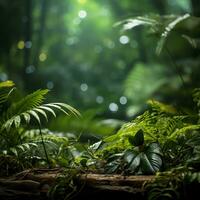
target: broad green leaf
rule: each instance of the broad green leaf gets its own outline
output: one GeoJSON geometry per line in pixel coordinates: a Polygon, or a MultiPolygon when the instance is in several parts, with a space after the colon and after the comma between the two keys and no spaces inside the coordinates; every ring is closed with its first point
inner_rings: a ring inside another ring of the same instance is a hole
{"type": "Polygon", "coordinates": [[[124,159],[125,165],[125,169],[130,173],[136,174],[140,173],[145,174],[154,174],[158,171],[159,171],[162,165],[162,161],[161,152],[159,145],[157,143],[153,143],[148,146],[147,145],[141,153],[141,150],[137,147],[133,149],[126,150],[123,157],[124,159]]]}
{"type": "Polygon", "coordinates": [[[135,135],[134,137],[130,136],[129,135],[129,139],[128,137],[130,143],[135,146],[139,146],[143,145],[144,141],[144,135],[142,130],[140,129],[135,135]]]}
{"type": "Polygon", "coordinates": [[[124,155],[124,160],[126,163],[126,169],[131,173],[135,173],[138,171],[136,171],[138,168],[140,164],[140,156],[139,152],[138,152],[131,150],[127,150],[124,155]]]}
{"type": "Polygon", "coordinates": [[[140,155],[141,163],[140,167],[142,172],[145,174],[154,174],[156,171],[153,166],[153,163],[150,162],[150,160],[145,153],[141,153],[140,155]]]}

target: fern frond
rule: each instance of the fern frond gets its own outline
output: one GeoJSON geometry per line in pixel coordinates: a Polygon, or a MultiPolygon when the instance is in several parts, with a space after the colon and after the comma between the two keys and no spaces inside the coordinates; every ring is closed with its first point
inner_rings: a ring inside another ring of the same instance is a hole
{"type": "MultiPolygon", "coordinates": [[[[169,81],[165,76],[165,69],[161,66],[157,64],[151,64],[151,67],[147,66],[142,63],[137,63],[134,67],[130,72],[126,79],[124,84],[125,90],[125,96],[127,96],[132,102],[135,108],[136,107],[142,107],[147,100],[151,98],[156,91],[169,81]]],[[[129,109],[130,116],[131,115],[135,115],[134,110],[129,109]]]]}
{"type": "Polygon", "coordinates": [[[76,116],[78,117],[81,116],[80,112],[71,106],[67,104],[63,103],[53,103],[54,105],[58,105],[63,107],[70,111],[72,113],[76,116]]]}
{"type": "MultiPolygon", "coordinates": [[[[43,140],[44,142],[49,141],[50,141],[58,145],[61,144],[63,144],[68,145],[69,143],[69,141],[67,137],[54,135],[52,134],[45,134],[47,135],[43,135],[43,140]]],[[[39,141],[41,141],[41,137],[39,136],[38,136],[34,138],[34,142],[39,141]]]]}
{"type": "Polygon", "coordinates": [[[185,20],[191,16],[188,14],[184,14],[186,15],[176,17],[173,21],[169,21],[171,22],[166,26],[164,31],[161,35],[161,37],[159,41],[158,42],[156,50],[157,55],[159,55],[161,52],[165,43],[166,43],[166,41],[169,35],[179,23],[185,20]]]}
{"type": "Polygon", "coordinates": [[[191,125],[187,125],[179,129],[178,129],[172,133],[169,137],[169,139],[173,139],[176,138],[176,137],[187,133],[190,132],[197,130],[200,130],[200,125],[196,124],[198,125],[189,124],[191,125]]]}
{"type": "MultiPolygon", "coordinates": [[[[188,14],[185,14],[181,16],[171,15],[166,15],[162,16],[156,15],[143,16],[139,16],[129,19],[124,20],[116,24],[119,25],[123,25],[123,30],[127,30],[132,29],[138,26],[142,26],[141,25],[150,27],[151,32],[157,35],[159,34],[160,35],[156,48],[156,54],[160,54],[167,40],[172,32],[177,30],[179,24],[188,19],[195,22],[199,23],[199,19],[197,19],[193,17],[188,14]]],[[[195,44],[197,44],[193,42],[195,41],[190,39],[190,43],[195,44]]],[[[187,39],[188,41],[188,36],[187,39]]]]}
{"type": "Polygon", "coordinates": [[[159,23],[158,22],[158,21],[154,19],[147,16],[138,16],[138,17],[127,19],[122,21],[115,24],[115,26],[123,25],[123,29],[124,31],[135,28],[135,27],[143,25],[148,26],[154,26],[159,23]]]}
{"type": "Polygon", "coordinates": [[[158,142],[162,145],[168,140],[175,140],[179,136],[195,130],[199,130],[200,125],[194,125],[184,121],[191,120],[190,116],[184,115],[179,114],[174,107],[161,103],[157,101],[149,101],[151,107],[153,108],[145,112],[132,121],[123,125],[121,129],[114,135],[108,137],[104,139],[105,145],[106,146],[103,151],[112,151],[116,152],[116,150],[128,148],[130,145],[128,141],[128,136],[134,136],[140,130],[142,130],[144,134],[145,140],[154,142],[158,142]]]}
{"type": "Polygon", "coordinates": [[[27,96],[26,97],[15,104],[11,105],[11,107],[6,111],[2,114],[2,120],[3,122],[1,126],[3,131],[5,128],[8,132],[14,123],[14,125],[17,129],[19,127],[23,119],[28,124],[33,117],[40,125],[41,121],[40,116],[42,115],[48,122],[48,118],[47,114],[48,112],[52,114],[55,118],[56,116],[56,112],[55,114],[54,109],[56,109],[68,115],[69,115],[69,112],[73,113],[74,115],[79,116],[80,114],[77,110],[67,104],[61,103],[50,103],[41,105],[44,99],[44,96],[47,94],[48,90],[37,90],[37,91],[27,96]]]}
{"type": "Polygon", "coordinates": [[[48,92],[48,90],[46,89],[42,90],[38,90],[28,95],[24,98],[15,103],[7,110],[6,115],[7,119],[10,119],[12,116],[21,114],[22,113],[27,111],[28,110],[32,110],[34,108],[38,107],[43,101],[45,97],[45,96],[48,92]]]}
{"type": "Polygon", "coordinates": [[[10,151],[16,156],[17,156],[23,153],[27,153],[31,151],[32,151],[33,147],[35,150],[38,146],[36,143],[32,142],[27,142],[29,143],[24,143],[11,148],[8,150],[10,151]]]}
{"type": "Polygon", "coordinates": [[[173,106],[165,104],[155,100],[149,100],[146,102],[150,105],[154,112],[155,111],[160,113],[164,112],[165,113],[173,114],[177,114],[177,111],[173,106]]]}

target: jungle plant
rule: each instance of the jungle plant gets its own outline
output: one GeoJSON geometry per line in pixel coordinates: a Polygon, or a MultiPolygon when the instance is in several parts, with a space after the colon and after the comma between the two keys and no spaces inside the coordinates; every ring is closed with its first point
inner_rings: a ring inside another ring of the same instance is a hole
{"type": "Polygon", "coordinates": [[[139,26],[145,26],[149,27],[149,31],[153,34],[157,36],[158,36],[159,39],[156,48],[156,53],[159,55],[163,49],[166,44],[167,40],[169,40],[172,35],[176,33],[184,40],[185,40],[190,43],[191,46],[195,48],[199,48],[199,38],[194,38],[192,37],[197,37],[199,32],[200,20],[198,17],[191,16],[191,15],[187,13],[181,16],[171,15],[166,15],[162,16],[158,15],[153,15],[139,16],[127,19],[116,24],[117,25],[123,25],[123,30],[128,30],[133,29],[139,26]]]}
{"type": "MultiPolygon", "coordinates": [[[[131,122],[124,124],[120,130],[115,134],[105,138],[89,147],[93,150],[92,156],[85,157],[82,161],[87,168],[91,162],[96,163],[96,168],[98,163],[105,168],[105,172],[110,173],[144,174],[153,174],[160,170],[166,170],[187,163],[191,155],[197,155],[198,147],[196,148],[195,140],[198,143],[196,138],[200,129],[200,125],[198,123],[198,114],[189,114],[179,111],[172,106],[153,100],[148,102],[150,108],[131,122]]],[[[198,97],[199,93],[195,89],[194,97],[194,101],[198,101],[198,97]]]]}
{"type": "Polygon", "coordinates": [[[128,140],[132,147],[125,150],[124,152],[112,155],[113,156],[108,157],[106,167],[106,172],[111,173],[115,173],[115,172],[127,174],[154,174],[161,169],[162,163],[162,155],[161,150],[158,143],[149,143],[145,144],[144,141],[144,135],[142,130],[141,129],[135,134],[134,138],[133,136],[128,136],[128,140]]]}
{"type": "Polygon", "coordinates": [[[32,164],[40,160],[41,161],[50,165],[50,160],[47,151],[54,155],[58,156],[62,148],[62,144],[68,147],[68,139],[66,138],[47,133],[45,135],[41,128],[42,116],[48,121],[48,113],[51,113],[55,118],[56,116],[55,109],[59,110],[63,112],[68,115],[71,113],[77,116],[80,115],[78,111],[69,105],[64,103],[51,103],[43,104],[45,97],[49,90],[38,90],[30,94],[23,98],[18,98],[15,92],[16,89],[12,81],[7,81],[0,83],[0,112],[1,110],[0,119],[0,133],[1,145],[0,149],[1,159],[1,164],[8,168],[9,164],[5,162],[9,160],[19,164],[20,168],[24,168],[27,162],[22,162],[31,159],[32,164]],[[24,125],[32,125],[40,128],[35,135],[31,137],[27,131],[27,127],[24,125]]]}
{"type": "Polygon", "coordinates": [[[190,109],[192,106],[191,92],[194,87],[199,87],[198,78],[200,76],[199,71],[199,62],[200,64],[199,55],[199,42],[200,18],[192,16],[187,13],[181,16],[171,15],[166,15],[162,16],[155,14],[142,16],[138,16],[123,20],[116,24],[122,26],[122,31],[135,30],[139,26],[147,27],[148,36],[151,36],[153,44],[155,44],[156,48],[155,50],[157,55],[162,56],[163,61],[167,60],[167,64],[163,62],[159,64],[155,62],[149,64],[147,63],[136,63],[127,77],[124,84],[125,94],[133,104],[128,108],[127,112],[129,116],[134,116],[144,110],[144,102],[151,98],[158,98],[160,101],[167,100],[171,102],[173,101],[180,106],[190,109]],[[144,91],[143,96],[139,93],[142,89],[144,91]],[[176,45],[174,45],[174,41],[176,41],[176,45]],[[184,97],[185,101],[182,101],[184,97]]]}
{"type": "Polygon", "coordinates": [[[56,181],[53,186],[49,190],[47,195],[49,199],[53,200],[60,199],[65,199],[63,200],[71,199],[77,195],[81,190],[84,186],[84,184],[81,185],[77,178],[79,175],[80,174],[78,170],[76,169],[65,169],[60,176],[57,177],[56,181]]]}

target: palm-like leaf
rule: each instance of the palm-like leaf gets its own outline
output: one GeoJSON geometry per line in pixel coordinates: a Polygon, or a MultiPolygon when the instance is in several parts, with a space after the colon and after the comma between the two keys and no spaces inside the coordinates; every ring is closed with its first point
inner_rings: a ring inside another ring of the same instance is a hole
{"type": "Polygon", "coordinates": [[[69,105],[64,103],[54,103],[42,104],[46,94],[48,93],[48,90],[38,90],[26,96],[26,97],[19,101],[11,105],[8,109],[8,110],[3,113],[1,119],[1,128],[2,130],[6,129],[8,132],[12,126],[16,127],[17,129],[21,124],[23,120],[27,123],[29,123],[31,119],[33,119],[34,118],[39,124],[42,123],[40,119],[42,115],[47,121],[48,119],[47,113],[51,113],[52,115],[56,117],[55,109],[65,113],[65,114],[69,115],[69,112],[77,116],[79,116],[80,115],[78,111],[69,105]]]}
{"type": "Polygon", "coordinates": [[[170,33],[174,30],[177,25],[186,19],[190,17],[190,15],[188,14],[186,14],[182,16],[179,16],[173,20],[166,26],[164,31],[161,35],[160,39],[157,45],[156,52],[159,55],[160,54],[167,39],[170,33]]]}
{"type": "Polygon", "coordinates": [[[159,55],[161,52],[167,40],[172,31],[176,31],[177,28],[178,30],[178,25],[187,19],[192,20],[194,24],[196,22],[198,27],[199,20],[199,18],[196,18],[192,17],[188,14],[185,14],[181,16],[169,15],[161,16],[157,15],[143,16],[139,16],[121,21],[122,22],[117,23],[117,25],[123,25],[123,30],[127,30],[135,28],[135,27],[143,25],[144,26],[149,26],[152,32],[160,35],[158,43],[156,49],[156,53],[159,55]]]}

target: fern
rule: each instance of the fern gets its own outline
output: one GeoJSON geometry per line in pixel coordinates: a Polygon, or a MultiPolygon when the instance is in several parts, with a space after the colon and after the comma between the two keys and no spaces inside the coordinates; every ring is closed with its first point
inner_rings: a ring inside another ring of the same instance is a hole
{"type": "Polygon", "coordinates": [[[31,131],[34,132],[32,135],[27,133],[22,125],[24,124],[28,124],[32,121],[37,123],[35,124],[41,127],[41,119],[44,118],[48,121],[48,115],[50,114],[56,117],[56,110],[64,113],[68,115],[72,114],[76,116],[81,115],[78,111],[69,105],[64,103],[44,103],[45,97],[49,90],[38,90],[17,101],[13,98],[14,83],[10,81],[6,82],[0,83],[0,111],[1,109],[0,118],[0,153],[5,156],[9,155],[11,156],[20,163],[20,166],[29,166],[33,165],[37,161],[38,165],[47,163],[50,167],[50,161],[57,159],[57,155],[62,155],[62,158],[58,158],[61,160],[64,159],[66,164],[68,159],[68,155],[65,150],[67,149],[70,144],[68,138],[64,137],[59,137],[58,135],[54,135],[48,131],[41,130],[37,131],[31,131]],[[63,155],[65,151],[66,155],[63,155]]]}
{"type": "Polygon", "coordinates": [[[42,165],[46,164],[46,157],[45,152],[43,146],[44,143],[45,147],[45,148],[48,153],[48,162],[50,162],[51,166],[55,164],[63,166],[63,165],[67,165],[73,158],[73,154],[72,152],[76,150],[73,145],[73,140],[67,137],[61,136],[65,134],[63,133],[52,132],[47,129],[42,129],[41,131],[43,135],[41,139],[40,130],[38,129],[32,129],[24,132],[23,133],[23,143],[21,144],[16,145],[4,151],[4,155],[11,155],[17,158],[19,163],[25,167],[28,166],[33,166],[36,161],[37,165],[42,165]]]}
{"type": "Polygon", "coordinates": [[[47,113],[51,113],[52,115],[56,117],[55,109],[59,110],[63,112],[68,115],[69,115],[69,111],[70,112],[77,116],[80,115],[78,111],[72,107],[67,104],[61,103],[56,103],[42,104],[46,94],[48,93],[48,90],[38,90],[33,93],[27,96],[21,100],[17,102],[12,105],[2,114],[1,123],[2,130],[6,129],[8,132],[12,126],[12,125],[16,128],[20,127],[20,126],[23,120],[27,123],[29,123],[32,118],[36,119],[36,120],[40,125],[41,121],[40,118],[41,114],[46,120],[48,120],[47,113]]]}
{"type": "MultiPolygon", "coordinates": [[[[197,26],[196,28],[198,28],[199,18],[195,18],[189,15],[189,14],[185,14],[181,16],[169,15],[161,16],[157,15],[141,16],[136,17],[129,19],[124,20],[116,24],[119,25],[123,25],[123,30],[129,30],[141,25],[145,26],[149,26],[151,30],[151,32],[157,35],[159,34],[160,35],[156,48],[156,52],[159,56],[167,40],[172,32],[176,31],[180,28],[179,25],[183,22],[189,20],[197,26]]],[[[193,28],[194,30],[193,24],[189,29],[193,28]]],[[[186,25],[184,28],[187,29],[186,25]]],[[[189,37],[188,35],[187,38],[189,37]]]]}
{"type": "Polygon", "coordinates": [[[188,14],[184,14],[186,15],[176,17],[176,18],[169,22],[165,28],[164,32],[161,33],[161,34],[160,41],[159,39],[156,49],[157,56],[158,55],[160,54],[162,50],[164,45],[165,45],[166,41],[169,36],[169,35],[175,28],[179,23],[185,20],[191,16],[188,14]]]}
{"type": "Polygon", "coordinates": [[[154,63],[148,66],[147,66],[142,63],[137,63],[130,72],[127,77],[124,84],[125,91],[125,96],[127,96],[133,105],[129,107],[127,112],[129,116],[132,116],[138,113],[139,110],[144,107],[144,103],[154,95],[158,90],[171,81],[171,80],[166,78],[165,76],[166,70],[164,67],[154,63]]]}
{"type": "Polygon", "coordinates": [[[134,136],[141,129],[144,133],[145,140],[153,142],[159,142],[163,146],[167,141],[176,140],[176,138],[192,132],[196,130],[199,130],[200,126],[196,124],[192,123],[191,117],[187,115],[183,115],[177,111],[174,107],[159,102],[154,100],[148,102],[151,108],[139,116],[131,122],[125,124],[116,134],[111,136],[104,139],[104,143],[105,141],[103,152],[107,152],[109,151],[114,152],[125,149],[130,147],[128,140],[129,136],[134,136]]]}

